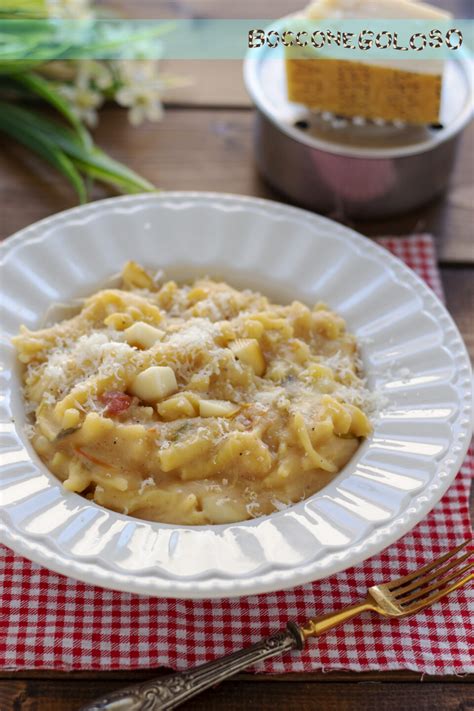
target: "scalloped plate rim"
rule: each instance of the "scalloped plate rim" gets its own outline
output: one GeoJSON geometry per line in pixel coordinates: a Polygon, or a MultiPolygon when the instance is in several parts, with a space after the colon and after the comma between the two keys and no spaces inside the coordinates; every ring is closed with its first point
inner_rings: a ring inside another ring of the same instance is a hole
{"type": "MultiPolygon", "coordinates": [[[[292,568],[278,568],[252,578],[247,575],[231,581],[232,589],[227,578],[212,581],[193,578],[163,580],[143,574],[138,580],[134,573],[120,573],[102,568],[95,563],[86,562],[78,558],[66,558],[56,550],[46,548],[41,535],[28,537],[18,532],[13,532],[0,520],[0,530],[7,544],[17,552],[50,569],[86,582],[118,590],[151,595],[164,595],[177,598],[192,598],[231,597],[285,589],[333,574],[375,555],[400,537],[418,523],[439,500],[454,478],[463,460],[469,444],[472,413],[469,426],[464,426],[458,436],[457,452],[452,456],[453,441],[443,456],[443,460],[450,454],[452,463],[443,476],[438,470],[434,482],[428,482],[421,492],[426,500],[407,518],[406,513],[386,522],[373,525],[368,539],[352,545],[349,551],[336,546],[315,561],[292,568]],[[346,560],[351,551],[351,561],[346,560]],[[392,530],[395,526],[395,538],[392,530]]],[[[359,253],[363,250],[379,257],[383,249],[357,233],[324,217],[309,213],[302,209],[258,198],[228,194],[190,191],[174,191],[152,194],[111,198],[61,212],[35,223],[16,233],[0,246],[0,265],[4,254],[9,254],[26,241],[39,241],[47,238],[49,230],[69,221],[73,225],[75,216],[82,217],[81,224],[87,215],[91,218],[105,206],[105,210],[136,203],[138,213],[142,203],[155,200],[162,203],[202,201],[216,208],[219,201],[242,209],[256,207],[272,211],[272,219],[277,214],[283,219],[299,218],[302,222],[324,225],[329,232],[348,237],[359,253]]],[[[384,259],[390,264],[395,279],[401,273],[405,276],[421,289],[425,309],[428,295],[435,310],[441,309],[457,339],[458,357],[470,366],[466,349],[452,319],[436,296],[429,290],[421,279],[394,256],[384,252],[384,259]]],[[[457,419],[468,414],[470,408],[466,405],[457,419]]]]}

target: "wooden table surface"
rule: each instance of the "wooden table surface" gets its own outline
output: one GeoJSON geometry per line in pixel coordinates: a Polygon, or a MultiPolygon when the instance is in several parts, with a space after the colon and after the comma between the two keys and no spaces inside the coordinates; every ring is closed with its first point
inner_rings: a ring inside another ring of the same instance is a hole
{"type": "MultiPolygon", "coordinates": [[[[122,109],[108,107],[103,110],[96,138],[99,144],[165,190],[204,190],[245,194],[281,200],[259,177],[254,162],[252,144],[253,112],[241,80],[241,63],[236,61],[173,61],[164,66],[164,70],[188,78],[190,84],[170,94],[165,119],[160,123],[132,130],[122,109]]],[[[283,676],[241,675],[185,705],[186,709],[239,711],[245,709],[271,710],[279,705],[284,709],[331,711],[394,711],[398,709],[474,711],[474,677],[429,677],[406,671],[386,673],[358,673],[340,672],[287,675],[283,676]]],[[[436,239],[440,268],[448,306],[474,358],[474,159],[474,128],[472,124],[464,133],[449,191],[445,196],[414,212],[396,219],[350,224],[367,236],[408,234],[418,231],[432,232],[436,239]]],[[[59,176],[15,145],[2,141],[0,153],[0,240],[32,222],[74,205],[74,197],[59,176]]],[[[89,700],[109,690],[154,676],[155,672],[70,673],[26,671],[0,673],[0,711],[73,711],[89,700]]],[[[215,0],[190,0],[183,2],[160,0],[104,0],[104,4],[120,5],[129,15],[145,17],[238,17],[275,18],[296,9],[299,4],[288,0],[242,0],[237,4],[215,0]]],[[[449,8],[457,17],[469,17],[473,8],[472,0],[438,0],[435,4],[449,8]]],[[[105,197],[107,193],[98,188],[94,197],[105,197]]]]}

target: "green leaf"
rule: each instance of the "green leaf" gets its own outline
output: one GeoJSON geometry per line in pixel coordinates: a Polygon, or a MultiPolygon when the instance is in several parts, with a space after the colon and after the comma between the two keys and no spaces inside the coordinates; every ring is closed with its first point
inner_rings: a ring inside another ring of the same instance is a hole
{"type": "Polygon", "coordinates": [[[73,163],[85,174],[104,183],[108,184],[122,192],[133,194],[143,192],[153,192],[157,189],[150,183],[140,176],[121,164],[111,160],[106,154],[97,154],[89,156],[88,160],[82,160],[79,158],[73,158],[73,163]]]}
{"type": "Polygon", "coordinates": [[[55,89],[53,84],[39,75],[32,73],[23,73],[12,78],[32,92],[42,98],[59,111],[74,128],[81,142],[85,148],[92,148],[92,138],[87,130],[71,109],[67,101],[55,89]]]}
{"type": "Polygon", "coordinates": [[[157,189],[151,183],[123,164],[113,159],[98,147],[94,145],[90,149],[83,146],[78,140],[75,134],[70,129],[42,116],[31,110],[27,111],[16,106],[15,111],[20,111],[27,114],[23,119],[39,130],[48,138],[53,141],[85,172],[90,176],[117,187],[120,191],[133,193],[145,191],[150,192],[157,189]]]}
{"type": "Polygon", "coordinates": [[[15,18],[24,17],[28,19],[35,18],[43,18],[47,16],[47,8],[45,0],[16,0],[8,2],[8,0],[3,0],[0,10],[0,18],[15,18]]]}
{"type": "Polygon", "coordinates": [[[0,101],[0,129],[25,146],[45,159],[66,177],[75,189],[81,203],[87,202],[87,197],[84,182],[70,158],[49,138],[41,130],[37,130],[27,121],[21,121],[21,115],[10,104],[0,101]]]}
{"type": "Polygon", "coordinates": [[[29,71],[41,65],[41,62],[34,60],[1,60],[0,56],[0,76],[14,75],[22,72],[29,71]]]}
{"type": "MultiPolygon", "coordinates": [[[[2,39],[0,43],[0,74],[9,74],[28,70],[45,62],[60,58],[75,44],[72,38],[62,36],[58,29],[62,26],[55,20],[15,19],[4,20],[0,15],[0,26],[2,39]]],[[[75,39],[75,43],[81,48],[86,39],[84,33],[75,39]]]]}
{"type": "Polygon", "coordinates": [[[122,21],[96,20],[73,20],[3,19],[0,14],[0,30],[2,37],[0,44],[0,72],[5,72],[7,62],[27,60],[38,62],[48,62],[57,59],[87,59],[141,58],[143,49],[139,47],[143,42],[150,50],[157,39],[156,56],[161,53],[160,37],[175,30],[174,23],[154,21],[150,24],[139,20],[134,22],[132,28],[129,20],[125,26],[122,21]]]}
{"type": "Polygon", "coordinates": [[[137,58],[134,49],[134,45],[147,41],[151,41],[176,30],[176,25],[167,21],[159,25],[156,21],[152,21],[152,27],[146,27],[146,22],[136,20],[136,31],[122,29],[119,22],[116,30],[113,22],[96,22],[91,33],[91,41],[81,47],[75,46],[70,48],[75,59],[82,55],[88,58],[93,57],[97,59],[110,59],[116,57],[116,52],[123,48],[127,49],[125,56],[130,59],[137,58]],[[81,55],[77,55],[80,50],[81,55]]]}
{"type": "Polygon", "coordinates": [[[79,140],[75,132],[69,128],[44,117],[32,110],[27,110],[21,107],[9,105],[11,115],[19,117],[19,122],[30,130],[34,131],[61,150],[82,173],[108,184],[125,193],[150,192],[157,190],[151,183],[121,163],[113,159],[95,145],[87,149],[79,140]]]}

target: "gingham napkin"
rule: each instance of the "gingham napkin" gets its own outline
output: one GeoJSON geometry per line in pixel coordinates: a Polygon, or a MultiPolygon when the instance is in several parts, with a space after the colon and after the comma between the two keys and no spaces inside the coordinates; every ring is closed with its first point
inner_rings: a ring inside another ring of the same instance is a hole
{"type": "MultiPolygon", "coordinates": [[[[474,459],[471,453],[466,460],[455,482],[429,516],[396,544],[362,564],[325,580],[283,592],[230,600],[184,601],[150,598],[93,587],[53,573],[16,555],[0,545],[0,669],[44,668],[60,670],[81,669],[126,669],[163,666],[183,668],[207,661],[240,648],[285,625],[289,619],[299,620],[349,604],[364,596],[368,585],[406,573],[439,555],[471,535],[468,501],[469,484],[474,472],[474,459]]],[[[323,637],[309,642],[304,651],[269,660],[257,669],[268,672],[307,672],[319,669],[372,670],[409,669],[429,673],[444,674],[474,672],[474,588],[471,584],[421,614],[404,620],[388,620],[366,613],[323,637]]],[[[441,284],[436,266],[433,240],[428,234],[409,238],[384,238],[380,242],[411,266],[442,297],[441,284]]]]}

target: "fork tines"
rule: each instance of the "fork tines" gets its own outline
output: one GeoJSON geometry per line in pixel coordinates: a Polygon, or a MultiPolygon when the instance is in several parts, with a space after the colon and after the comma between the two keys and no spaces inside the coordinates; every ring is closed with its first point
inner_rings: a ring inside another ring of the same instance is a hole
{"type": "Polygon", "coordinates": [[[419,601],[425,603],[428,595],[434,591],[437,591],[428,598],[433,601],[458,587],[474,577],[473,573],[454,583],[452,582],[474,568],[474,561],[459,568],[461,563],[469,558],[474,551],[471,549],[456,557],[456,555],[472,541],[467,540],[452,550],[413,573],[392,581],[387,586],[392,596],[402,608],[408,606],[419,601]],[[447,561],[449,561],[446,565],[440,566],[447,561]]]}

